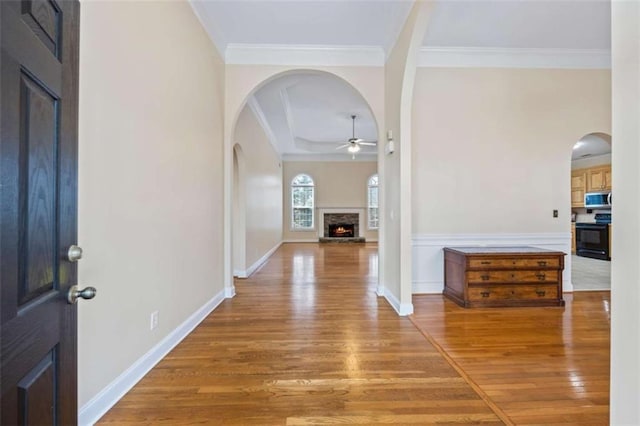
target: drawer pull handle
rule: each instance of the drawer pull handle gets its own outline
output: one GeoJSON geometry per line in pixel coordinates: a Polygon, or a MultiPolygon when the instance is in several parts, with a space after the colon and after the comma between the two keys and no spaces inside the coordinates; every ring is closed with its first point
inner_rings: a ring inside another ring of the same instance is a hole
{"type": "Polygon", "coordinates": [[[481,261],[481,264],[484,265],[490,265],[491,263],[491,261],[481,261]]]}
{"type": "Polygon", "coordinates": [[[490,292],[486,291],[485,292],[481,292],[481,296],[484,298],[488,298],[490,294],[490,292]]]}
{"type": "Polygon", "coordinates": [[[541,266],[546,266],[547,264],[547,262],[545,261],[538,261],[538,265],[541,266]]]}
{"type": "Polygon", "coordinates": [[[490,279],[490,276],[488,275],[482,275],[481,278],[483,281],[486,281],[490,279]]]}
{"type": "Polygon", "coordinates": [[[544,281],[546,279],[546,275],[543,273],[538,273],[540,274],[536,274],[536,276],[540,281],[544,281]]]}
{"type": "Polygon", "coordinates": [[[546,292],[547,291],[541,290],[536,290],[536,294],[540,297],[541,297],[545,296],[546,292]]]}

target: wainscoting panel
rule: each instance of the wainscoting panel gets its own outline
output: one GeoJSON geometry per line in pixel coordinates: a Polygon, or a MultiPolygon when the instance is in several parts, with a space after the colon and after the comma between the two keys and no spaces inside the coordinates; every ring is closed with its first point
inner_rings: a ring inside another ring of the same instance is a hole
{"type": "Polygon", "coordinates": [[[518,246],[525,245],[565,252],[565,266],[563,274],[563,292],[573,292],[573,286],[571,280],[571,233],[538,233],[536,234],[414,234],[412,240],[413,265],[412,278],[412,290],[413,294],[442,293],[444,286],[444,257],[443,248],[449,246],[484,246],[488,245],[503,246],[518,246]]]}

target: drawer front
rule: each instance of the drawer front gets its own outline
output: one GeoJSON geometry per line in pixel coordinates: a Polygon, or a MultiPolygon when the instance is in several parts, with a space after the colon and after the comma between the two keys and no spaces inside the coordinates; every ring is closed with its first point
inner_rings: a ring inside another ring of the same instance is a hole
{"type": "Polygon", "coordinates": [[[523,285],[519,286],[511,285],[500,285],[498,286],[470,286],[468,290],[469,300],[482,302],[512,300],[552,300],[558,298],[558,288],[554,285],[523,285]]]}
{"type": "Polygon", "coordinates": [[[507,258],[475,257],[470,259],[469,260],[469,267],[474,269],[479,268],[560,268],[560,257],[536,258],[507,258]]]}
{"type": "Polygon", "coordinates": [[[559,277],[559,270],[486,270],[482,271],[467,271],[467,280],[469,284],[494,283],[507,283],[530,282],[552,282],[550,283],[557,282],[559,277]]]}

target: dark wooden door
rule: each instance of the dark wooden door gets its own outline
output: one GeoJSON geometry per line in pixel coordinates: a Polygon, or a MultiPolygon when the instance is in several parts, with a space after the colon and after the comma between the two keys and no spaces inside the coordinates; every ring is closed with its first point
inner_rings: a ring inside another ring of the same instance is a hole
{"type": "Polygon", "coordinates": [[[68,288],[76,282],[76,267],[66,256],[69,247],[77,241],[77,133],[79,4],[75,1],[32,0],[12,1],[1,0],[0,4],[1,22],[1,72],[0,207],[1,351],[2,425],[25,424],[38,425],[77,424],[76,306],[66,302],[68,288]]]}

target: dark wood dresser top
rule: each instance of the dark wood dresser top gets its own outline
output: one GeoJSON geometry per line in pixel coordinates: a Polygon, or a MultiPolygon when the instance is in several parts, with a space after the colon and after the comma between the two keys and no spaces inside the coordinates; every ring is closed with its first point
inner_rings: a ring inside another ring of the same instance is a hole
{"type": "Polygon", "coordinates": [[[511,254],[517,254],[521,253],[529,255],[532,254],[541,254],[545,255],[556,254],[564,254],[563,252],[529,246],[467,246],[463,247],[445,247],[444,250],[458,252],[464,254],[511,254]]]}

